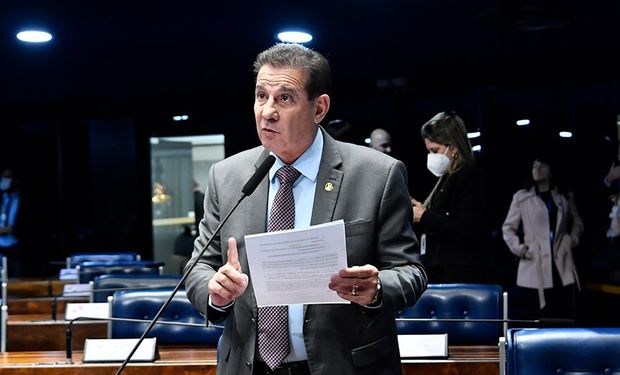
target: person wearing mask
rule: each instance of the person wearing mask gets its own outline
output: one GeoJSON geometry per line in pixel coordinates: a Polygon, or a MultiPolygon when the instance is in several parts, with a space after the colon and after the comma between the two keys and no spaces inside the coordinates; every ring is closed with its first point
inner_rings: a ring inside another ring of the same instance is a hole
{"type": "Polygon", "coordinates": [[[392,150],[392,146],[391,137],[389,133],[385,130],[380,128],[377,128],[372,131],[370,135],[370,141],[369,146],[374,149],[387,154],[391,154],[392,150]]]}
{"type": "Polygon", "coordinates": [[[20,196],[14,176],[11,169],[5,169],[0,176],[0,254],[7,258],[9,276],[13,277],[22,275],[22,257],[18,232],[19,227],[18,222],[20,207],[20,196]]]}
{"type": "Polygon", "coordinates": [[[486,178],[484,173],[476,164],[463,120],[453,112],[440,112],[421,127],[421,136],[428,151],[427,160],[427,168],[438,180],[428,197],[422,202],[412,198],[414,221],[417,231],[420,236],[422,260],[427,270],[430,283],[488,282],[490,277],[485,253],[487,229],[486,222],[486,178]]]}
{"type": "Polygon", "coordinates": [[[277,44],[258,55],[254,65],[256,75],[254,111],[258,136],[262,145],[235,155],[213,165],[209,174],[205,198],[205,213],[190,264],[197,258],[223,217],[238,200],[240,189],[268,155],[274,155],[276,159],[267,176],[223,226],[220,233],[187,277],[185,284],[189,299],[212,323],[226,321],[219,352],[217,373],[221,375],[279,374],[316,375],[362,375],[401,374],[401,367],[394,316],[396,311],[414,304],[426,288],[426,277],[417,252],[417,241],[411,226],[406,170],[402,162],[362,146],[336,141],[319,126],[330,108],[330,69],[327,60],[317,52],[298,44],[277,44]],[[328,288],[351,304],[318,304],[277,306],[273,308],[257,307],[244,242],[244,235],[264,232],[285,222],[289,227],[301,228],[341,219],[345,221],[347,261],[348,267],[331,276],[328,288]],[[273,214],[287,210],[287,216],[273,214]]]}
{"type": "Polygon", "coordinates": [[[512,314],[514,318],[534,319],[545,317],[573,319],[575,314],[574,299],[575,291],[573,286],[579,287],[579,279],[573,257],[573,248],[578,245],[583,229],[583,224],[571,193],[564,194],[553,184],[551,164],[544,158],[538,158],[533,161],[531,170],[532,186],[528,189],[522,189],[515,193],[502,228],[504,240],[511,252],[519,258],[518,270],[516,283],[517,289],[514,298],[518,313],[512,314]]]}

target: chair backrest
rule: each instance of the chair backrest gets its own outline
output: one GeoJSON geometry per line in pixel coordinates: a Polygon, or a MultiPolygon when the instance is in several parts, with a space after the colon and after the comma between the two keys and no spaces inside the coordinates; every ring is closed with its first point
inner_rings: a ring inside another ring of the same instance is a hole
{"type": "Polygon", "coordinates": [[[508,330],[507,341],[507,357],[506,370],[509,375],[563,374],[568,375],[604,374],[615,375],[620,374],[620,328],[570,328],[513,328],[508,330]]]}
{"type": "Polygon", "coordinates": [[[163,272],[163,267],[164,263],[153,261],[112,261],[110,262],[81,262],[76,267],[77,270],[79,283],[88,283],[95,278],[94,277],[106,274],[143,274],[161,275],[163,272]]]}
{"type": "Polygon", "coordinates": [[[503,324],[499,322],[451,322],[441,321],[441,319],[504,319],[505,315],[502,287],[498,285],[484,284],[470,284],[459,283],[455,284],[429,284],[427,289],[418,300],[415,305],[398,312],[396,316],[397,334],[434,334],[447,333],[449,345],[497,345],[499,339],[502,335],[503,324]],[[439,319],[436,321],[409,321],[399,320],[403,318],[439,319]]]}
{"type": "Polygon", "coordinates": [[[167,287],[175,287],[182,277],[181,275],[125,274],[107,274],[94,277],[91,288],[91,302],[107,302],[107,297],[113,295],[115,289],[149,289],[167,287]]]}
{"type": "MultiPolygon", "coordinates": [[[[189,323],[201,326],[191,326],[160,324],[156,324],[147,337],[157,337],[158,344],[201,345],[216,346],[222,332],[222,328],[207,326],[204,316],[197,311],[188,299],[184,289],[179,289],[163,313],[158,321],[189,323]]],[[[110,310],[110,316],[114,318],[126,318],[151,320],[157,313],[171,294],[173,288],[158,289],[117,291],[109,298],[110,310]]],[[[109,327],[108,338],[136,338],[141,337],[149,323],[139,323],[111,321],[109,327]]]]}
{"type": "Polygon", "coordinates": [[[67,258],[67,268],[73,268],[82,262],[109,262],[132,261],[140,261],[141,259],[139,254],[135,252],[115,252],[113,253],[78,253],[71,255],[67,258]]]}

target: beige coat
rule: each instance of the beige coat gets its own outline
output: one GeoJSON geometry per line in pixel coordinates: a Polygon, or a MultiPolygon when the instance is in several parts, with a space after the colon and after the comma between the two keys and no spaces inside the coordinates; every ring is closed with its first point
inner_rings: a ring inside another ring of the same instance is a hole
{"type": "Polygon", "coordinates": [[[511,252],[520,258],[517,277],[517,285],[522,287],[538,289],[541,309],[545,306],[544,289],[553,288],[552,273],[552,261],[555,262],[561,279],[564,286],[576,283],[579,288],[579,281],[571,249],[578,245],[580,236],[583,231],[583,223],[579,215],[572,196],[566,197],[554,189],[552,193],[552,197],[557,207],[557,217],[555,234],[552,250],[549,238],[550,232],[548,210],[542,199],[536,195],[534,188],[529,190],[521,190],[514,194],[511,205],[504,223],[502,227],[503,237],[511,252]],[[524,242],[521,243],[517,232],[521,224],[524,242]]]}

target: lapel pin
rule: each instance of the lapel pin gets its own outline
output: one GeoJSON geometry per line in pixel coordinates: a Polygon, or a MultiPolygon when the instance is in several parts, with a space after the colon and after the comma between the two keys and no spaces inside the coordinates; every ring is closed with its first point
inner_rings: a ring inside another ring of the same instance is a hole
{"type": "Polygon", "coordinates": [[[333,190],[334,188],[333,184],[331,182],[327,182],[324,187],[325,190],[329,192],[333,190]]]}

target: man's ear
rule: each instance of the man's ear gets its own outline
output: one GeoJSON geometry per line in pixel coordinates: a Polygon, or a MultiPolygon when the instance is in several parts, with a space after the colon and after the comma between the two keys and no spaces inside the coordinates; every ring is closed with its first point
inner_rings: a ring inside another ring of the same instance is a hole
{"type": "Polygon", "coordinates": [[[324,118],[328,112],[330,107],[330,98],[327,94],[323,94],[315,99],[315,111],[314,120],[315,124],[319,124],[324,118]]]}

